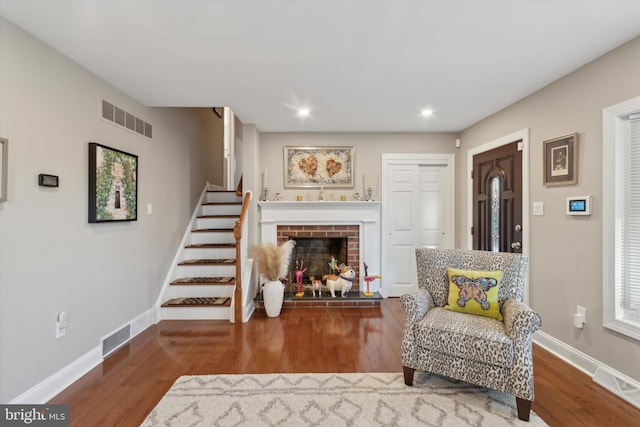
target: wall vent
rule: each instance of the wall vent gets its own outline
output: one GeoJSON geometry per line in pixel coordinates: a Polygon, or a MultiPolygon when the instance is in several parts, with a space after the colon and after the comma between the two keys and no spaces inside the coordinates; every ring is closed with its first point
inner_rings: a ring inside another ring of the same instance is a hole
{"type": "Polygon", "coordinates": [[[117,349],[125,343],[131,338],[131,325],[127,325],[122,328],[109,336],[103,339],[102,343],[102,347],[103,359],[117,349]]]}
{"type": "Polygon", "coordinates": [[[102,118],[121,126],[131,131],[151,139],[152,137],[152,125],[105,100],[102,100],[102,118]]]}
{"type": "Polygon", "coordinates": [[[592,378],[593,381],[607,389],[636,407],[640,409],[640,384],[634,380],[610,369],[602,366],[598,366],[592,378]]]}

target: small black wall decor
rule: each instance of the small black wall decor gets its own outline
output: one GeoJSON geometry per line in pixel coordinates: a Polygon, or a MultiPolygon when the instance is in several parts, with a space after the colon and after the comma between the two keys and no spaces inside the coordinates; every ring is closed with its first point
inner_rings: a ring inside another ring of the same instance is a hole
{"type": "Polygon", "coordinates": [[[89,148],[88,222],[93,223],[119,221],[137,221],[138,160],[138,156],[96,143],[90,142],[89,148]]]}
{"type": "Polygon", "coordinates": [[[38,183],[40,186],[49,187],[59,187],[59,177],[55,175],[45,174],[39,174],[38,179],[38,183]]]}

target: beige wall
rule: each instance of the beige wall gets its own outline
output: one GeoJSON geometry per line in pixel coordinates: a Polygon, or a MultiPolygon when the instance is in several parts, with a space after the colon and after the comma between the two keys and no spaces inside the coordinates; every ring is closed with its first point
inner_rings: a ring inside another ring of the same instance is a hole
{"type": "Polygon", "coordinates": [[[63,369],[98,346],[102,337],[148,310],[153,306],[213,163],[207,145],[215,137],[206,123],[213,116],[212,110],[147,108],[0,17],[0,135],[9,140],[8,201],[0,204],[0,402],[6,403],[63,369]],[[92,141],[139,155],[138,221],[112,224],[87,224],[88,145],[92,141]],[[153,140],[147,139],[101,119],[98,112],[101,98],[109,101],[153,125],[153,140]],[[56,315],[62,310],[69,312],[67,335],[60,339],[55,338],[56,315]],[[38,173],[58,174],[61,186],[55,189],[38,187],[38,173]],[[153,203],[153,215],[146,214],[147,203],[153,203]]]}
{"type": "Polygon", "coordinates": [[[224,120],[216,115],[211,108],[198,108],[201,126],[201,131],[207,138],[204,145],[204,155],[199,159],[193,159],[196,164],[204,161],[205,181],[222,187],[224,176],[224,171],[222,167],[224,154],[224,120]]]}
{"type": "MultiPolygon", "coordinates": [[[[530,304],[542,315],[544,332],[635,379],[640,380],[640,342],[606,329],[602,326],[602,198],[602,109],[630,98],[640,95],[640,37],[611,52],[498,113],[466,129],[461,135],[463,155],[457,157],[457,224],[462,228],[466,222],[466,178],[468,171],[466,152],[470,149],[524,128],[530,128],[530,201],[544,203],[544,216],[530,216],[530,304]],[[543,141],[573,132],[579,132],[578,185],[546,188],[543,184],[543,141]],[[589,217],[569,217],[563,212],[566,196],[593,195],[593,214],[589,217]],[[572,327],[572,317],[577,304],[587,308],[587,322],[583,331],[572,327]]],[[[466,245],[466,241],[458,241],[460,246],[466,245]]]]}
{"type": "Polygon", "coordinates": [[[457,134],[448,133],[288,133],[261,133],[260,138],[260,161],[259,165],[261,173],[268,169],[268,180],[271,197],[278,192],[282,193],[285,200],[295,200],[296,195],[302,195],[306,200],[308,196],[317,197],[319,189],[284,189],[284,155],[283,150],[285,146],[355,146],[355,162],[356,188],[347,188],[325,189],[325,197],[333,193],[337,200],[342,193],[350,198],[353,192],[357,191],[363,194],[362,181],[362,173],[370,171],[371,180],[375,180],[374,191],[376,200],[380,200],[381,158],[381,153],[431,153],[435,154],[456,152],[455,141],[457,134]]]}

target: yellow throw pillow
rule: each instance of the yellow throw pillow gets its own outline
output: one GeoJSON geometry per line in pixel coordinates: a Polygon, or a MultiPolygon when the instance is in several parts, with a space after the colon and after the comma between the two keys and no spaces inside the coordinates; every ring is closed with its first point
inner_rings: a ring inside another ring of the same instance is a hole
{"type": "Polygon", "coordinates": [[[499,284],[503,275],[503,271],[477,271],[461,270],[448,267],[447,271],[449,279],[449,290],[448,303],[444,308],[449,310],[485,316],[502,321],[503,318],[499,310],[498,295],[499,284]]]}

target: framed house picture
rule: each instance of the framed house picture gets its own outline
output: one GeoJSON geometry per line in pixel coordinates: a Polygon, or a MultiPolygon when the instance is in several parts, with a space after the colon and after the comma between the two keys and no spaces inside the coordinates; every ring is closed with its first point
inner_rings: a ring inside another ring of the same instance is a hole
{"type": "Polygon", "coordinates": [[[93,142],[89,146],[89,163],[88,216],[89,223],[94,223],[118,221],[137,221],[138,169],[138,156],[93,142]]]}
{"type": "Polygon", "coordinates": [[[297,147],[285,146],[284,151],[284,187],[354,187],[354,160],[355,148],[346,146],[308,147],[297,147]]]}
{"type": "Polygon", "coordinates": [[[543,141],[544,186],[566,185],[576,184],[578,179],[578,133],[572,133],[563,136],[543,141]]]}

